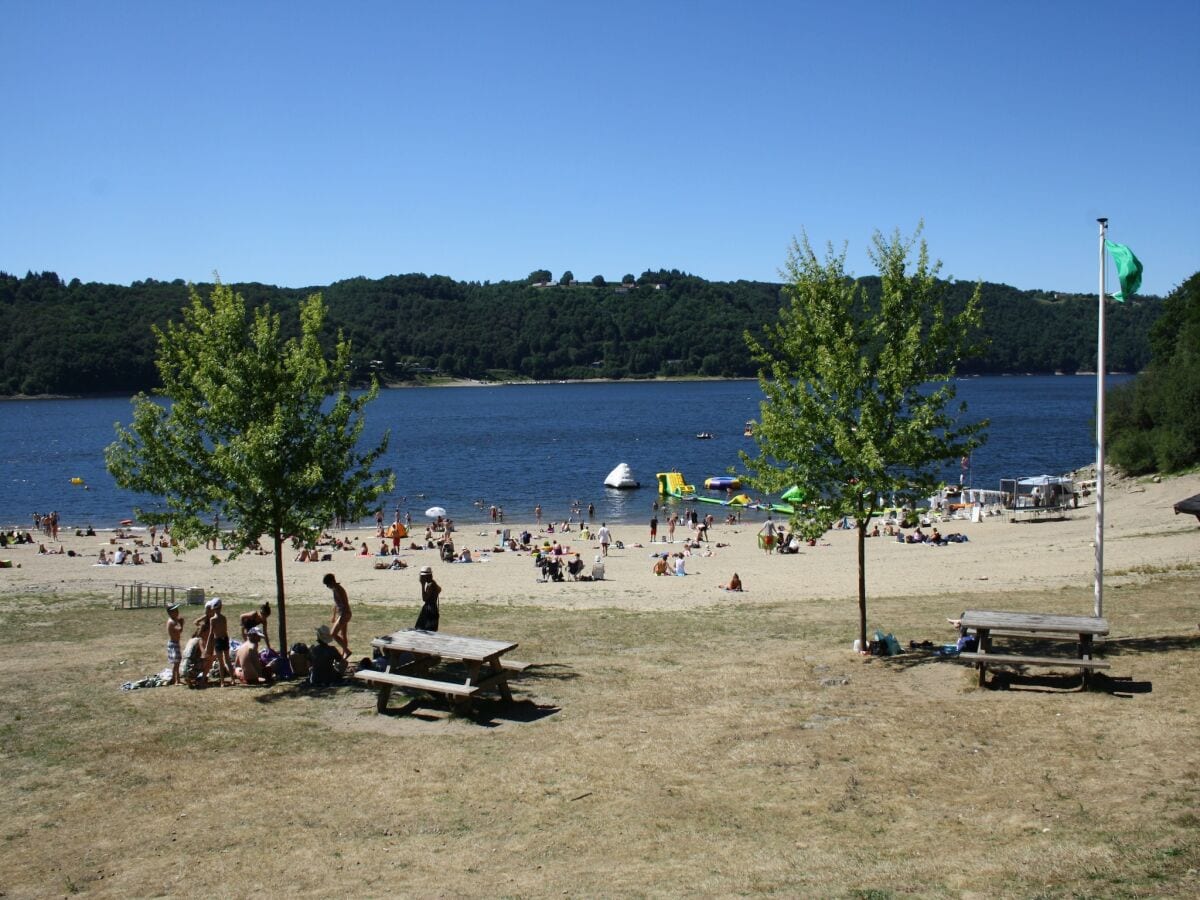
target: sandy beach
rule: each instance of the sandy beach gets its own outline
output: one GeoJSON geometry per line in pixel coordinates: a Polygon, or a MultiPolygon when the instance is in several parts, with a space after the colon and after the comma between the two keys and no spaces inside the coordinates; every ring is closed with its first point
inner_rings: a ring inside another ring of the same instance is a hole
{"type": "MultiPolygon", "coordinates": [[[[284,562],[288,604],[326,604],[329,596],[320,579],[330,570],[348,588],[352,603],[387,604],[408,610],[396,620],[401,625],[418,609],[417,571],[430,564],[443,590],[444,621],[452,621],[455,604],[494,604],[572,609],[681,610],[724,604],[748,605],[856,596],[855,532],[835,530],[797,555],[768,555],[757,548],[758,521],[733,526],[716,523],[706,544],[686,559],[687,577],[659,577],[652,574],[653,554],[682,549],[685,530],[681,525],[674,544],[664,543],[665,527],[660,525],[658,543],[648,544],[648,524],[614,526],[613,537],[625,547],[609,551],[604,582],[542,583],[529,553],[491,551],[498,538],[493,524],[459,524],[456,548],[470,547],[479,561],[468,564],[440,562],[435,551],[402,549],[405,570],[380,571],[373,568],[378,559],[338,550],[327,563],[284,562]],[[722,589],[736,571],[746,590],[735,594],[722,589]]],[[[969,542],[943,546],[905,545],[885,537],[867,542],[868,596],[945,595],[948,611],[962,607],[961,597],[976,591],[1050,590],[1090,585],[1094,569],[1095,508],[1089,499],[1066,520],[1012,523],[1007,516],[988,517],[977,523],[958,519],[939,523],[942,533],[961,532],[969,542]]],[[[213,565],[213,552],[199,547],[176,556],[167,551],[163,564],[95,566],[100,549],[132,544],[101,531],[94,537],[79,537],[69,522],[60,532],[61,546],[79,555],[38,554],[36,544],[11,546],[0,554],[15,566],[0,572],[7,590],[27,594],[88,594],[120,598],[119,585],[139,581],[204,589],[206,596],[220,595],[235,607],[275,599],[272,556],[248,555],[213,565]]],[[[1195,566],[1199,533],[1193,517],[1174,515],[1172,504],[1200,490],[1200,474],[1162,481],[1114,480],[1106,491],[1105,584],[1114,586],[1195,566]]],[[[556,539],[585,560],[588,568],[600,550],[596,539],[580,542],[578,532],[549,534],[511,520],[504,525],[516,535],[526,526],[542,541],[556,539]]],[[[338,532],[358,548],[364,540],[374,552],[381,544],[373,527],[338,532]]],[[[290,621],[308,624],[300,611],[290,621]]],[[[853,631],[853,616],[847,615],[847,635],[853,631]]]]}

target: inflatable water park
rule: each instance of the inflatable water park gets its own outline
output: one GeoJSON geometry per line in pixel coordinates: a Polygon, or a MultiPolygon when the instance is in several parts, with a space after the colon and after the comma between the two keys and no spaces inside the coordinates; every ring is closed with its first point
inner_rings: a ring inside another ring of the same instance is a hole
{"type": "Polygon", "coordinates": [[[742,509],[748,509],[792,515],[796,512],[796,506],[805,498],[799,488],[794,486],[780,496],[781,502],[771,503],[757,502],[745,493],[731,494],[742,487],[741,480],[735,476],[715,476],[704,480],[706,490],[727,492],[725,497],[718,497],[697,493],[694,486],[686,482],[682,474],[678,472],[656,473],[659,495],[671,497],[687,502],[698,502],[742,509]]]}

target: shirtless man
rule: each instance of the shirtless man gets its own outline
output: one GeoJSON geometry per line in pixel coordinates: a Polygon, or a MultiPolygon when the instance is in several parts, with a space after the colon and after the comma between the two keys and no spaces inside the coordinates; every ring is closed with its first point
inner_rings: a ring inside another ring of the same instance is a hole
{"type": "Polygon", "coordinates": [[[167,606],[168,620],[166,624],[167,632],[167,659],[172,668],[172,677],[171,684],[181,684],[180,673],[181,655],[180,642],[183,626],[183,621],[180,615],[178,603],[167,606]]]}
{"type": "Polygon", "coordinates": [[[269,668],[262,664],[258,648],[259,641],[262,633],[256,625],[248,631],[247,641],[240,645],[236,653],[236,676],[243,684],[252,685],[268,685],[273,683],[273,676],[269,668]]]}
{"type": "Polygon", "coordinates": [[[330,632],[333,640],[341,646],[344,658],[349,659],[351,654],[348,642],[348,625],[351,619],[351,612],[347,593],[344,587],[338,583],[333,573],[327,573],[322,582],[332,591],[334,608],[330,632]]]}
{"type": "Polygon", "coordinates": [[[224,685],[227,672],[233,684],[233,668],[229,653],[228,622],[222,611],[222,602],[218,596],[209,601],[212,609],[212,615],[210,619],[210,637],[212,649],[218,665],[219,687],[224,685]]]}

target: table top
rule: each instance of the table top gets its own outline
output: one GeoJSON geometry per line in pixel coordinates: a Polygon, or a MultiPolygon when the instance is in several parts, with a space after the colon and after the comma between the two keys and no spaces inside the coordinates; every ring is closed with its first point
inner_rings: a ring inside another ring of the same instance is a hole
{"type": "Polygon", "coordinates": [[[518,643],[473,638],[443,633],[411,629],[398,631],[372,641],[373,646],[418,654],[481,661],[496,657],[517,647],[518,643]]]}
{"type": "Polygon", "coordinates": [[[1035,632],[1087,635],[1106,635],[1110,632],[1107,620],[1101,617],[980,610],[966,610],[960,618],[964,628],[993,630],[1019,630],[1035,632]]]}

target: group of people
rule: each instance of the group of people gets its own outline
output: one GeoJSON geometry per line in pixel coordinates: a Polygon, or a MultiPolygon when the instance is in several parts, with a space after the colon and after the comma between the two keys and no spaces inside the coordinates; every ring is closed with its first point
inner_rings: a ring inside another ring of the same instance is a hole
{"type": "MultiPolygon", "coordinates": [[[[143,557],[139,548],[135,546],[131,552],[126,550],[123,545],[118,545],[117,550],[110,555],[106,553],[105,549],[101,548],[96,565],[122,565],[126,564],[141,565],[148,563],[162,563],[163,557],[161,547],[156,544],[151,547],[148,557],[143,557]]],[[[38,552],[47,552],[43,549],[38,552]]]]}
{"type": "MultiPolygon", "coordinates": [[[[310,646],[298,642],[286,656],[271,646],[268,628],[272,606],[267,602],[239,616],[240,642],[232,641],[221,598],[213,597],[206,602],[203,614],[194,620],[191,637],[182,644],[185,623],[178,603],[168,606],[166,654],[171,668],[171,683],[204,688],[214,676],[218,684],[270,685],[280,678],[305,677],[313,685],[329,685],[340,679],[347,669],[351,655],[348,632],[352,616],[348,593],[332,572],[323,577],[323,584],[331,591],[333,606],[332,623],[315,628],[315,643],[310,646]]],[[[439,599],[441,591],[429,566],[420,569],[421,608],[415,626],[419,630],[437,631],[440,622],[439,599]]]]}

